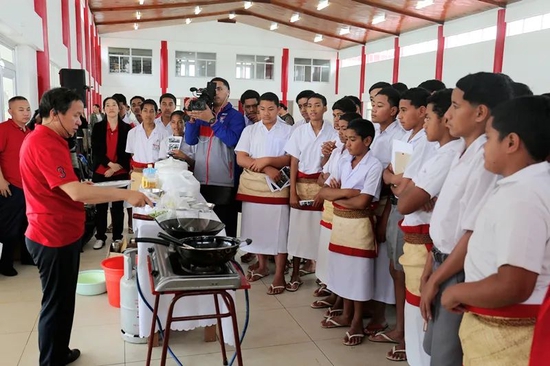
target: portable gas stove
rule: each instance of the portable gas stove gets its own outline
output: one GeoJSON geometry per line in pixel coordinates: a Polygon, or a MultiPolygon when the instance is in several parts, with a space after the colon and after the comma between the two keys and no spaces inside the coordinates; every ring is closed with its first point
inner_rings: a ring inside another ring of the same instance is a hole
{"type": "Polygon", "coordinates": [[[151,268],[152,285],[156,293],[180,291],[206,290],[219,289],[237,289],[241,287],[241,277],[235,267],[231,262],[227,262],[218,267],[201,267],[193,266],[187,261],[175,250],[159,244],[155,244],[154,246],[148,249],[148,255],[150,259],[151,268]]]}

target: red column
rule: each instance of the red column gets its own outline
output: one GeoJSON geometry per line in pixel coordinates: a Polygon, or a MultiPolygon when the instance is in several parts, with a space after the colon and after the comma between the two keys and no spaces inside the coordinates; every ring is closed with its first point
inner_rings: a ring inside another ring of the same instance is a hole
{"type": "Polygon", "coordinates": [[[49,48],[48,35],[47,12],[47,7],[46,0],[34,0],[34,7],[35,11],[42,19],[43,45],[43,51],[37,51],[37,63],[38,99],[40,99],[45,92],[50,89],[50,65],[49,48]]]}
{"type": "Polygon", "coordinates": [[[289,51],[288,47],[283,49],[282,60],[281,85],[281,89],[282,95],[281,102],[286,105],[287,105],[288,89],[289,67],[289,51]]]}
{"type": "Polygon", "coordinates": [[[337,52],[336,64],[335,81],[335,94],[338,95],[339,91],[339,81],[340,63],[339,52],[337,52]]]}
{"type": "Polygon", "coordinates": [[[80,0],[75,0],[75,16],[76,20],[75,24],[76,28],[76,39],[77,55],[77,59],[82,65],[82,59],[83,55],[82,48],[82,24],[81,9],[81,5],[80,0]]]}
{"type": "Polygon", "coordinates": [[[62,0],[61,4],[62,16],[62,32],[63,44],[66,46],[68,55],[68,68],[71,68],[71,43],[70,30],[69,13],[70,15],[69,8],[69,0],[62,0]]]}
{"type": "Polygon", "coordinates": [[[160,81],[161,93],[163,94],[167,92],[168,84],[168,54],[167,41],[161,41],[160,62],[160,81]]]}
{"type": "Polygon", "coordinates": [[[366,68],[366,47],[362,45],[361,54],[361,60],[360,77],[359,94],[359,98],[362,103],[363,99],[363,95],[365,91],[366,68]]]}
{"type": "Polygon", "coordinates": [[[399,37],[395,37],[394,42],[394,54],[393,75],[393,83],[397,83],[399,80],[399,74],[400,56],[400,52],[399,37]]]}
{"type": "Polygon", "coordinates": [[[444,57],[445,38],[444,35],[444,27],[445,26],[441,25],[438,28],[438,43],[436,57],[436,67],[435,78],[439,80],[442,80],[443,65],[444,57]]]}
{"type": "Polygon", "coordinates": [[[495,46],[494,61],[493,72],[498,73],[502,72],[504,53],[506,33],[506,23],[505,19],[506,15],[506,8],[501,8],[503,9],[499,9],[497,17],[497,32],[495,46]]]}
{"type": "Polygon", "coordinates": [[[97,71],[98,79],[97,81],[99,86],[103,85],[102,84],[102,69],[101,50],[101,40],[99,36],[98,35],[97,52],[97,65],[98,69],[97,71]]]}

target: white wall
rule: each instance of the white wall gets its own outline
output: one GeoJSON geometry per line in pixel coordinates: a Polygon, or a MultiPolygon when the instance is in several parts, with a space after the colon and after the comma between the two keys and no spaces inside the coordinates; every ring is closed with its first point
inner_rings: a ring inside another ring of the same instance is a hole
{"type": "MultiPolygon", "coordinates": [[[[436,51],[404,57],[400,56],[399,81],[405,83],[410,88],[414,87],[426,80],[435,78],[436,62],[436,51]]],[[[437,40],[438,26],[431,26],[419,30],[403,34],[400,38],[400,45],[401,49],[408,46],[429,41],[437,40]]]]}
{"type": "MultiPolygon", "coordinates": [[[[261,93],[271,91],[281,96],[281,66],[283,48],[289,48],[289,82],[288,99],[290,103],[301,90],[312,89],[326,96],[330,103],[335,100],[334,92],[336,51],[325,47],[265,30],[241,24],[207,23],[194,23],[187,25],[156,28],[106,34],[102,34],[101,52],[103,80],[102,95],[106,96],[118,92],[125,94],[127,98],[137,94],[157,100],[161,93],[160,82],[160,49],[162,40],[168,41],[169,77],[167,90],[178,97],[190,96],[189,87],[204,87],[210,78],[186,77],[175,76],[176,65],[175,58],[175,51],[215,52],[217,54],[216,75],[227,79],[231,87],[231,99],[238,99],[245,90],[254,89],[261,93]],[[128,47],[153,49],[153,75],[113,74],[109,73],[108,56],[108,47],[128,47]],[[237,54],[245,54],[275,56],[274,80],[250,80],[236,79],[235,63],[237,54]],[[329,83],[306,83],[293,81],[294,58],[331,59],[331,76],[329,83]],[[214,39],[211,34],[224,34],[223,38],[214,39]]],[[[294,107],[294,117],[299,118],[299,111],[294,107]]]]}
{"type": "MultiPolygon", "coordinates": [[[[393,73],[393,69],[394,59],[373,63],[369,63],[367,59],[365,85],[365,93],[362,100],[369,100],[368,89],[375,83],[381,81],[392,83],[393,73]]],[[[394,49],[394,37],[389,37],[384,39],[366,44],[366,53],[369,54],[394,49]]]]}
{"type": "MultiPolygon", "coordinates": [[[[356,66],[341,67],[339,77],[339,92],[338,97],[342,97],[346,95],[351,95],[358,96],[360,89],[360,72],[361,66],[360,64],[356,66]]],[[[340,55],[339,56],[341,61],[350,58],[361,57],[362,46],[354,46],[340,51],[340,55]]]]}

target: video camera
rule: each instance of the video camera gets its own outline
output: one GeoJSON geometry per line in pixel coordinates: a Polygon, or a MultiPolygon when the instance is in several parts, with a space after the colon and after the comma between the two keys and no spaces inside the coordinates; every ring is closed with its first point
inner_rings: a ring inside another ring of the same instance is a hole
{"type": "Polygon", "coordinates": [[[194,87],[190,88],[190,90],[195,98],[191,100],[187,108],[188,111],[199,111],[206,110],[207,105],[211,109],[213,109],[214,98],[216,93],[216,88],[217,84],[214,82],[208,82],[206,88],[198,88],[194,87]]]}

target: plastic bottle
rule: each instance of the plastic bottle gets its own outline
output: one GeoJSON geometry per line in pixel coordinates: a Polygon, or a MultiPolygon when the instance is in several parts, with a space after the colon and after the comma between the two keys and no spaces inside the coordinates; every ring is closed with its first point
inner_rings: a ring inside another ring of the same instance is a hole
{"type": "Polygon", "coordinates": [[[157,188],[158,183],[158,179],[157,170],[153,168],[151,164],[149,164],[148,167],[143,170],[142,184],[142,188],[147,189],[157,188]]]}

